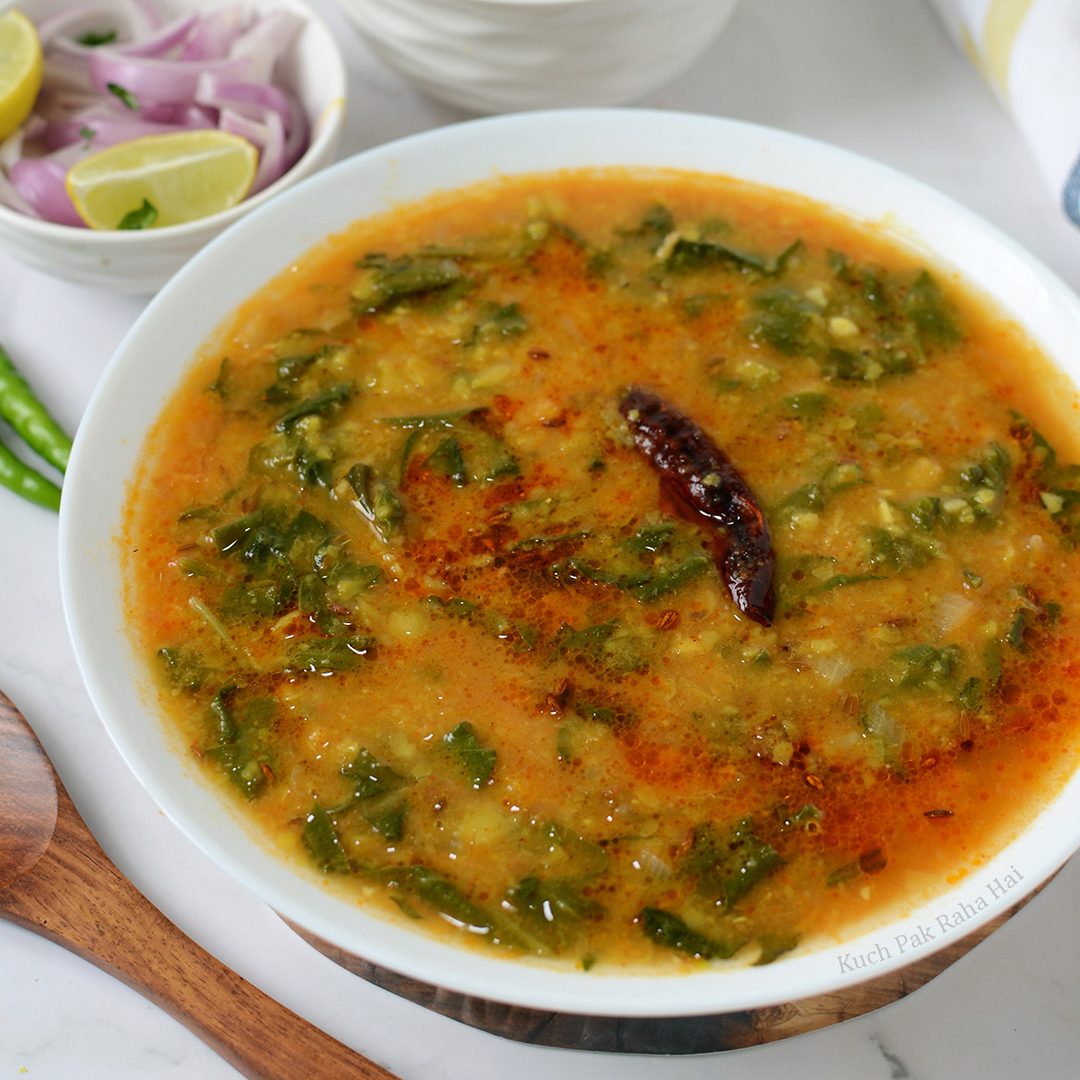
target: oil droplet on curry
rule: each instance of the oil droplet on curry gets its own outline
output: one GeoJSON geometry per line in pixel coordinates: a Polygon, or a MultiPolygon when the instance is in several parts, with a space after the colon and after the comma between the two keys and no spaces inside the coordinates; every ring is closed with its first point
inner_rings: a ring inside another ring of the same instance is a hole
{"type": "Polygon", "coordinates": [[[402,208],[327,241],[244,305],[194,363],[149,440],[127,521],[130,614],[166,716],[206,771],[221,779],[273,843],[366,905],[480,948],[589,968],[622,965],[678,970],[728,960],[765,963],[923,900],[972,869],[1023,826],[1077,765],[1080,477],[1068,439],[1072,395],[1022,336],[947,275],[869,230],[794,197],[698,175],[600,171],[502,180],[402,208]],[[660,453],[642,446],[643,399],[676,420],[660,453]],[[769,609],[743,607],[751,537],[769,609]]]}

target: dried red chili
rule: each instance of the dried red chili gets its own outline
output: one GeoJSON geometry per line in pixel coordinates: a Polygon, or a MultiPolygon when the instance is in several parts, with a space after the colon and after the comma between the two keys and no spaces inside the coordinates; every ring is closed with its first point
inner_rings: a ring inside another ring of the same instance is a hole
{"type": "Polygon", "coordinates": [[[775,607],[773,580],[775,557],[765,516],[751,490],[726,454],[689,418],[650,392],[636,386],[625,393],[619,409],[629,423],[635,444],[661,476],[662,482],[684,507],[720,530],[713,535],[713,558],[738,609],[765,627],[771,625],[775,607]]]}

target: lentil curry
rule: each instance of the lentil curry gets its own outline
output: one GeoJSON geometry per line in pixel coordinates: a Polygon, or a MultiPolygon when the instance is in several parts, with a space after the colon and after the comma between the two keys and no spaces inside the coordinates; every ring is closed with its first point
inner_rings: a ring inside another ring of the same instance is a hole
{"type": "Polygon", "coordinates": [[[206,771],[220,777],[274,842],[362,902],[480,947],[573,963],[677,968],[728,958],[767,962],[823,934],[839,935],[956,881],[1017,831],[1076,765],[1080,471],[1057,454],[1068,420],[1038,395],[1053,373],[1020,334],[947,277],[881,237],[795,197],[694,174],[598,171],[502,180],[400,209],[331,239],[243,306],[192,367],[151,437],[128,513],[130,611],[165,713],[206,771]]]}

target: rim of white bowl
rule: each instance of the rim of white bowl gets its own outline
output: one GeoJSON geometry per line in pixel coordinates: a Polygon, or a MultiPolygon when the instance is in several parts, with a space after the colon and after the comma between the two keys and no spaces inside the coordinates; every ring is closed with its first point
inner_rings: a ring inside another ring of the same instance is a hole
{"type": "Polygon", "coordinates": [[[535,1009],[606,1016],[665,1017],[712,1014],[773,1005],[852,986],[922,959],[987,923],[1052,875],[1080,844],[1080,769],[1021,834],[952,887],[857,938],[819,946],[764,967],[712,967],[683,976],[556,970],[444,943],[363,912],[271,853],[229,811],[220,829],[226,799],[176,755],[162,750],[168,739],[140,687],[148,681],[124,628],[116,535],[132,466],[148,426],[196,350],[237,303],[329,233],[341,230],[364,210],[323,227],[336,191],[378,190],[372,200],[410,201],[416,191],[446,190],[499,175],[611,166],[684,169],[725,174],[787,190],[785,176],[809,177],[798,192],[863,221],[872,221],[963,276],[1018,321],[1064,371],[1060,346],[1080,332],[1080,301],[1056,276],[1005,234],[948,197],[888,167],[809,138],[742,122],[692,114],[630,109],[581,109],[496,116],[439,128],[366,151],[321,172],[240,220],[196,255],[153,300],[119,347],[95,390],[77,434],[60,514],[60,575],[64,609],[78,664],[92,701],[125,761],[165,813],[204,853],[286,918],[337,946],[406,976],[457,992],[535,1009]],[[171,350],[183,357],[171,366],[166,346],[161,368],[139,359],[151,342],[158,353],[176,328],[183,330],[171,350]],[[238,273],[244,254],[262,236],[261,270],[238,273]],[[300,216],[304,241],[285,241],[272,227],[300,216]],[[884,945],[887,954],[852,972],[843,957],[867,956],[884,945]],[[900,950],[898,934],[916,941],[923,926],[939,931],[923,944],[900,950]],[[939,915],[967,912],[953,930],[940,929],[939,915]],[[831,200],[815,192],[827,183],[844,194],[831,200]],[[430,179],[435,167],[446,169],[446,184],[430,179]],[[949,244],[930,244],[924,236],[949,236],[949,244]],[[221,287],[201,294],[204,277],[221,287]],[[149,407],[153,416],[133,416],[131,411],[149,407]],[[205,307],[183,305],[199,296],[205,307]],[[110,454],[125,467],[110,468],[110,454]]]}
{"type": "MultiPolygon", "coordinates": [[[[206,231],[220,230],[306,177],[330,144],[337,138],[344,122],[347,81],[345,62],[336,38],[318,12],[303,0],[259,0],[254,6],[287,8],[299,15],[323,37],[327,46],[328,66],[320,77],[332,81],[335,92],[319,117],[308,116],[312,137],[304,153],[289,170],[261,191],[218,213],[191,221],[149,230],[102,230],[62,224],[31,217],[0,203],[0,222],[44,239],[91,243],[105,247],[136,247],[157,241],[179,239],[206,231]]],[[[18,0],[0,0],[0,13],[19,6],[18,0]]]]}

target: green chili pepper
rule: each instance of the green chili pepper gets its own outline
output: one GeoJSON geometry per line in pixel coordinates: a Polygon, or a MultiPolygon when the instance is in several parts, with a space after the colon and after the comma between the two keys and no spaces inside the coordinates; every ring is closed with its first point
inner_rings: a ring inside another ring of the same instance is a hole
{"type": "Polygon", "coordinates": [[[0,416],[9,423],[24,441],[45,460],[62,472],[66,470],[72,445],[71,440],[51,416],[16,369],[4,349],[0,345],[0,416]]]}
{"type": "Polygon", "coordinates": [[[49,509],[59,510],[61,489],[18,459],[7,447],[0,443],[0,483],[25,498],[49,509]]]}

